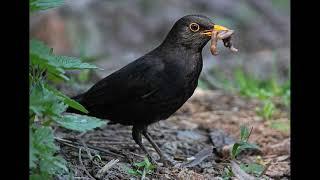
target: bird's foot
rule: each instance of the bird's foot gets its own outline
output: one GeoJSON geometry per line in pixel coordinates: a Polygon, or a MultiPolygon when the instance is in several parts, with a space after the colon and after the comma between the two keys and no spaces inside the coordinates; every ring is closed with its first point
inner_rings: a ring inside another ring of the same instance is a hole
{"type": "Polygon", "coordinates": [[[170,159],[170,158],[163,156],[161,156],[159,160],[158,161],[158,162],[151,157],[152,156],[147,154],[147,157],[151,163],[158,166],[171,167],[175,165],[176,164],[178,163],[176,162],[175,161],[170,159]]]}
{"type": "Polygon", "coordinates": [[[176,165],[177,163],[177,162],[170,158],[165,156],[161,156],[163,157],[160,157],[159,162],[165,167],[172,167],[176,165]]]}
{"type": "Polygon", "coordinates": [[[148,160],[152,163],[150,164],[152,164],[156,165],[157,163],[151,156],[148,152],[147,155],[148,160]]]}
{"type": "Polygon", "coordinates": [[[172,167],[177,163],[173,160],[165,159],[163,159],[158,160],[163,164],[164,167],[172,167]]]}

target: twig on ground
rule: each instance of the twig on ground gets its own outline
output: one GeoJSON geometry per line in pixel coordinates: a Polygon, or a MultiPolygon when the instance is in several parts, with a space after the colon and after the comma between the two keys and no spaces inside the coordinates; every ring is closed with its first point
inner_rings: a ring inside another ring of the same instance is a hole
{"type": "MultiPolygon", "coordinates": [[[[101,148],[89,145],[88,146],[87,144],[88,148],[96,150],[101,152],[105,152],[104,153],[116,156],[123,158],[126,158],[126,156],[122,154],[115,153],[101,148]]],[[[81,146],[81,144],[77,142],[73,142],[65,139],[57,138],[56,136],[55,140],[57,140],[59,142],[67,145],[70,146],[70,145],[71,144],[81,146]]],[[[73,146],[71,146],[71,147],[75,147],[73,146]]],[[[78,146],[77,148],[79,148],[78,146]]]]}
{"type": "Polygon", "coordinates": [[[131,154],[138,157],[143,158],[146,156],[141,155],[131,152],[129,153],[131,154]]]}
{"type": "Polygon", "coordinates": [[[110,161],[97,172],[96,177],[100,179],[101,178],[105,175],[108,170],[118,162],[120,161],[118,159],[114,159],[110,161]]]}
{"type": "Polygon", "coordinates": [[[88,180],[90,180],[90,178],[84,177],[72,177],[75,179],[88,180]]]}
{"type": "Polygon", "coordinates": [[[86,133],[87,135],[87,132],[82,132],[82,133],[76,136],[76,138],[80,138],[78,139],[82,138],[86,133]]]}
{"type": "Polygon", "coordinates": [[[90,160],[92,161],[93,159],[92,155],[86,143],[82,140],[80,140],[82,145],[86,151],[88,155],[90,160]]]}
{"type": "Polygon", "coordinates": [[[78,154],[80,165],[81,163],[82,168],[85,172],[90,178],[95,179],[95,178],[91,176],[91,175],[88,171],[84,165],[82,161],[81,154],[81,150],[84,148],[80,147],[79,150],[79,156],[78,154]]]}
{"type": "Polygon", "coordinates": [[[176,166],[185,167],[193,167],[199,164],[205,159],[213,154],[213,150],[212,148],[208,148],[206,149],[205,149],[197,153],[196,155],[192,156],[192,160],[189,162],[183,163],[176,166]]]}

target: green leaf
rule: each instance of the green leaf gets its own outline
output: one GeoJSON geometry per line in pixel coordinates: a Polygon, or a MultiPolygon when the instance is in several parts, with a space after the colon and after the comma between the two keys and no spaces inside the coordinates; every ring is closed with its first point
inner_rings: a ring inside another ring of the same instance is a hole
{"type": "Polygon", "coordinates": [[[37,115],[40,116],[45,115],[60,116],[60,114],[66,110],[67,106],[62,102],[62,98],[56,96],[51,92],[45,88],[44,87],[42,83],[38,83],[36,84],[35,84],[30,95],[30,104],[29,109],[37,115]]]}
{"type": "MultiPolygon", "coordinates": [[[[79,59],[74,57],[62,56],[55,56],[53,62],[54,60],[54,64],[58,67],[62,67],[61,68],[70,70],[73,69],[97,69],[98,67],[94,65],[88,63],[84,63],[79,59]]],[[[99,68],[99,69],[103,70],[100,68],[99,68]]]]}
{"type": "Polygon", "coordinates": [[[248,128],[247,127],[242,125],[240,128],[240,141],[244,141],[244,142],[248,141],[249,135],[250,137],[250,132],[248,128]]]}
{"type": "MultiPolygon", "coordinates": [[[[39,162],[40,172],[39,176],[35,175],[32,179],[36,179],[44,175],[49,174],[53,175],[54,174],[60,174],[68,172],[68,170],[66,166],[66,162],[62,157],[58,156],[54,156],[54,155],[59,149],[59,147],[54,144],[54,137],[52,129],[49,127],[39,127],[37,128],[33,127],[30,129],[35,129],[33,133],[31,133],[31,137],[30,140],[31,142],[30,151],[32,151],[33,156],[38,158],[35,159],[39,162]]],[[[35,166],[31,166],[30,168],[35,168],[35,166]]]]}
{"type": "Polygon", "coordinates": [[[151,164],[151,163],[147,157],[145,157],[143,161],[135,163],[134,164],[135,168],[136,168],[135,170],[131,169],[129,169],[127,170],[129,174],[135,175],[142,176],[143,179],[147,174],[153,173],[152,172],[156,167],[155,165],[151,164]]]}
{"type": "Polygon", "coordinates": [[[231,153],[231,155],[233,159],[237,156],[239,152],[238,153],[238,149],[240,145],[240,143],[235,143],[232,148],[231,153]]]}
{"type": "Polygon", "coordinates": [[[256,176],[260,175],[263,171],[265,167],[263,165],[255,163],[251,163],[249,164],[240,164],[240,168],[244,170],[246,172],[250,174],[256,175],[256,176]]]}
{"type": "Polygon", "coordinates": [[[127,173],[133,175],[137,176],[141,176],[141,174],[135,170],[131,169],[127,169],[127,173]]]}
{"type": "Polygon", "coordinates": [[[231,151],[231,155],[233,159],[237,157],[235,156],[237,156],[243,151],[247,149],[259,149],[259,147],[257,145],[245,142],[238,142],[240,143],[235,143],[233,146],[232,150],[231,151]]]}
{"type": "Polygon", "coordinates": [[[107,121],[105,120],[101,120],[97,118],[83,115],[73,114],[67,114],[69,115],[65,115],[60,118],[54,118],[55,121],[63,127],[73,130],[83,132],[94,129],[95,128],[100,127],[107,124],[107,121]]]}
{"type": "Polygon", "coordinates": [[[53,153],[60,149],[59,148],[59,147],[54,144],[54,137],[52,129],[49,127],[39,127],[41,128],[37,128],[33,134],[32,138],[33,140],[33,146],[37,149],[38,153],[42,155],[47,154],[53,153]]]}
{"type": "Polygon", "coordinates": [[[148,167],[146,168],[151,167],[151,165],[152,165],[147,157],[144,158],[145,166],[148,167]]]}
{"type": "Polygon", "coordinates": [[[34,39],[30,40],[30,58],[31,66],[39,66],[39,68],[48,70],[49,76],[52,75],[60,79],[67,80],[69,80],[69,78],[63,74],[66,72],[63,70],[82,69],[94,69],[98,68],[97,66],[87,63],[83,63],[79,58],[64,56],[57,56],[52,54],[52,49],[46,46],[43,42],[34,39]]]}
{"type": "Polygon", "coordinates": [[[36,154],[39,152],[34,148],[33,143],[33,137],[31,129],[29,131],[29,168],[35,168],[36,166],[36,161],[38,161],[38,157],[37,159],[36,154]]]}
{"type": "Polygon", "coordinates": [[[45,10],[60,6],[64,3],[64,0],[31,0],[29,1],[30,3],[30,11],[32,12],[40,10],[45,10]]]}
{"type": "Polygon", "coordinates": [[[232,176],[233,178],[234,174],[233,173],[230,166],[226,166],[228,167],[225,167],[222,175],[223,180],[230,180],[232,176]]]}
{"type": "Polygon", "coordinates": [[[31,39],[29,43],[30,43],[30,51],[31,53],[44,56],[52,54],[52,50],[48,47],[41,41],[35,39],[31,39]]]}
{"type": "Polygon", "coordinates": [[[142,162],[134,163],[134,166],[139,167],[139,168],[142,167],[146,166],[146,162],[144,161],[140,161],[142,162]]]}
{"type": "Polygon", "coordinates": [[[133,165],[139,168],[146,166],[149,161],[148,158],[144,158],[144,160],[140,162],[134,163],[133,165]]]}
{"type": "Polygon", "coordinates": [[[63,74],[66,72],[61,68],[56,66],[49,61],[47,60],[51,58],[48,56],[41,56],[36,54],[30,53],[30,58],[31,66],[38,66],[41,70],[46,69],[48,72],[49,73],[60,79],[67,80],[69,80],[69,78],[63,74]]]}
{"type": "Polygon", "coordinates": [[[52,179],[52,178],[49,174],[45,173],[40,173],[42,174],[34,174],[30,175],[29,179],[32,180],[41,180],[48,179],[52,179]]]}
{"type": "Polygon", "coordinates": [[[72,107],[73,108],[85,113],[89,113],[88,112],[85,108],[86,107],[84,107],[76,101],[63,94],[63,93],[50,86],[47,84],[45,84],[45,87],[49,90],[55,95],[62,98],[63,102],[68,105],[72,107]]]}
{"type": "Polygon", "coordinates": [[[242,151],[246,150],[247,149],[259,149],[259,148],[256,144],[246,143],[241,143],[238,149],[239,153],[238,154],[242,151]]]}
{"type": "Polygon", "coordinates": [[[53,175],[59,174],[63,174],[68,172],[68,168],[66,166],[67,163],[66,162],[62,157],[58,156],[43,156],[43,157],[40,161],[40,169],[42,172],[46,172],[53,175]]]}
{"type": "Polygon", "coordinates": [[[145,164],[145,168],[143,168],[147,171],[145,172],[148,173],[152,171],[152,170],[156,168],[156,166],[151,163],[147,157],[145,157],[144,160],[145,164]]]}
{"type": "Polygon", "coordinates": [[[68,80],[70,79],[64,75],[65,71],[60,67],[56,66],[54,63],[54,57],[52,54],[52,49],[51,49],[44,44],[43,42],[33,39],[31,40],[30,41],[30,61],[32,66],[39,66],[40,69],[47,69],[48,73],[50,73],[57,77],[61,79],[68,80]]]}

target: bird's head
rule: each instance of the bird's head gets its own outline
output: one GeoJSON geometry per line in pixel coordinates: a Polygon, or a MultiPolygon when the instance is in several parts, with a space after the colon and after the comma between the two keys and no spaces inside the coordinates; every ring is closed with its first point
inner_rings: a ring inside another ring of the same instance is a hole
{"type": "Polygon", "coordinates": [[[200,15],[187,15],[178,20],[174,25],[168,34],[164,42],[166,44],[170,44],[174,46],[181,46],[192,49],[201,50],[206,44],[210,39],[212,34],[212,30],[221,31],[225,30],[229,30],[228,28],[218,25],[217,25],[211,21],[208,17],[200,15]]]}

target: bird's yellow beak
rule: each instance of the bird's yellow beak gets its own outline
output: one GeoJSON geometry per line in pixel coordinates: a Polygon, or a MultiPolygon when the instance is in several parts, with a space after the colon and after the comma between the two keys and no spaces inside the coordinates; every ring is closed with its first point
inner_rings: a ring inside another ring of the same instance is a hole
{"type": "Polygon", "coordinates": [[[206,30],[200,34],[206,35],[210,37],[211,37],[212,33],[212,31],[219,31],[217,32],[222,31],[228,31],[229,29],[223,26],[218,25],[214,25],[213,29],[211,30],[206,30]]]}
{"type": "Polygon", "coordinates": [[[213,30],[220,31],[229,30],[229,29],[223,26],[218,25],[214,25],[214,26],[213,30]]]}

